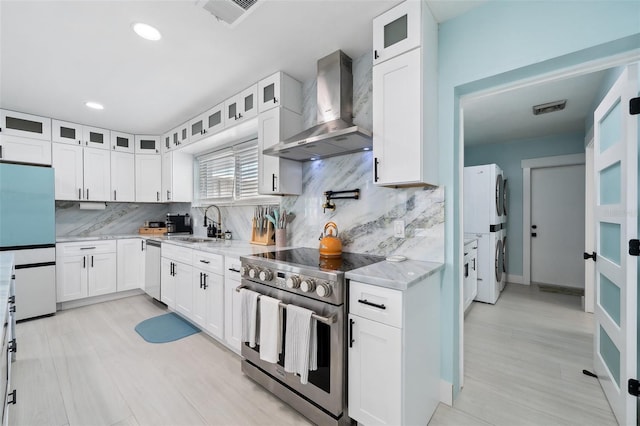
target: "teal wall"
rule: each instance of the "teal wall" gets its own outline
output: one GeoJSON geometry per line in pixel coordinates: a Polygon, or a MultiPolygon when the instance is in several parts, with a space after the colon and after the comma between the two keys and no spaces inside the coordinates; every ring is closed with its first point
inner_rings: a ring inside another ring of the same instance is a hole
{"type": "Polygon", "coordinates": [[[556,135],[544,138],[513,141],[507,143],[485,144],[464,148],[464,165],[468,166],[495,163],[502,168],[504,177],[508,180],[508,187],[509,203],[507,229],[508,241],[507,270],[509,275],[523,275],[523,177],[521,161],[527,159],[581,153],[585,153],[584,142],[584,135],[579,133],[556,135]]]}
{"type": "Polygon", "coordinates": [[[457,18],[442,23],[439,27],[439,64],[438,103],[440,183],[445,186],[445,268],[442,285],[442,348],[441,367],[443,380],[453,383],[455,396],[459,390],[459,294],[461,238],[459,193],[460,183],[458,177],[462,164],[459,140],[459,102],[462,95],[577,65],[635,49],[640,46],[640,1],[509,1],[505,0],[488,2],[457,18]]]}

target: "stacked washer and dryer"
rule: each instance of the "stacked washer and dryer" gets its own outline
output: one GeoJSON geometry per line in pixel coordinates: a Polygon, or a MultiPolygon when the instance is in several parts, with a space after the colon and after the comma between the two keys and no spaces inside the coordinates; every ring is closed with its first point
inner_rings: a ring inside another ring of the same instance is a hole
{"type": "Polygon", "coordinates": [[[477,292],[476,301],[495,304],[504,288],[506,281],[506,245],[507,239],[506,232],[507,210],[507,181],[503,177],[503,173],[499,166],[495,164],[464,167],[464,227],[465,239],[472,238],[478,241],[478,251],[477,292]]]}

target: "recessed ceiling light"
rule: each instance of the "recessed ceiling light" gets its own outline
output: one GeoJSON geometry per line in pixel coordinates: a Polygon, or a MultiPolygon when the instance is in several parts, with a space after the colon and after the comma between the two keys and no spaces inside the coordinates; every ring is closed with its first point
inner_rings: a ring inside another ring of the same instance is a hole
{"type": "Polygon", "coordinates": [[[144,23],[134,23],[133,26],[133,30],[141,37],[148,40],[155,41],[160,40],[162,36],[160,32],[156,28],[144,23]]]}
{"type": "Polygon", "coordinates": [[[96,102],[90,101],[89,101],[84,104],[89,108],[90,108],[98,110],[103,110],[104,108],[105,107],[101,104],[96,102]]]}
{"type": "Polygon", "coordinates": [[[371,149],[368,147],[364,147],[363,149],[364,151],[368,151],[371,149]]]}
{"type": "Polygon", "coordinates": [[[315,157],[311,157],[310,159],[311,161],[315,161],[319,158],[315,157]]]}

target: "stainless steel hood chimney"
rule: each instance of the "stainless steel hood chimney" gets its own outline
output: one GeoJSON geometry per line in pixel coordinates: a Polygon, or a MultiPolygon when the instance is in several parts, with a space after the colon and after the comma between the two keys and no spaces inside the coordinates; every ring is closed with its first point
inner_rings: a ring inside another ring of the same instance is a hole
{"type": "Polygon", "coordinates": [[[372,149],[372,136],[371,132],[352,123],[353,94],[352,59],[339,50],[319,60],[317,64],[317,125],[307,130],[264,150],[263,154],[301,161],[324,158],[372,149]]]}

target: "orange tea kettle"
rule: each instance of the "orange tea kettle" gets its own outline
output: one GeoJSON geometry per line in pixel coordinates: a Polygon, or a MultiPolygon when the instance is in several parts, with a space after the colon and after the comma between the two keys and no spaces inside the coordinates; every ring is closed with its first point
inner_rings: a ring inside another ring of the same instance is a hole
{"type": "Polygon", "coordinates": [[[341,240],[337,237],[338,233],[337,225],[333,222],[327,222],[324,228],[324,232],[320,236],[319,241],[320,239],[319,251],[321,256],[328,257],[337,257],[341,256],[342,250],[342,244],[341,240]],[[335,237],[333,234],[333,230],[335,230],[335,237]]]}

